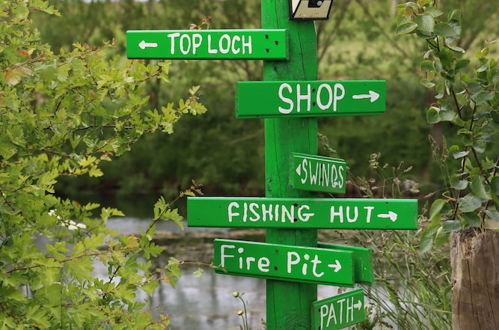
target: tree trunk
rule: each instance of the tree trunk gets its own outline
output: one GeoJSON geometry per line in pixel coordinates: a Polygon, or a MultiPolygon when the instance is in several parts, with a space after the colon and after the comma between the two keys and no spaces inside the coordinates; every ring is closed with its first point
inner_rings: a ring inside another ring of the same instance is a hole
{"type": "Polygon", "coordinates": [[[491,230],[470,229],[465,231],[454,234],[451,239],[452,293],[453,330],[499,330],[499,233],[491,230]]]}

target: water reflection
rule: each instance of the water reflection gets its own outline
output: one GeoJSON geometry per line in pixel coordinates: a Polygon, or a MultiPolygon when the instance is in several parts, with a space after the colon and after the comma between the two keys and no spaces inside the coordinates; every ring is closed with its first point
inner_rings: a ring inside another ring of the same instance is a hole
{"type": "Polygon", "coordinates": [[[248,315],[251,329],[263,329],[262,320],[265,316],[265,280],[215,274],[212,270],[207,270],[198,278],[191,273],[197,268],[189,268],[184,271],[175,289],[165,283],[161,283],[152,299],[151,304],[155,311],[170,314],[172,329],[239,329],[239,324],[242,324],[241,317],[237,315],[237,311],[242,308],[240,301],[232,296],[232,291],[245,292],[244,298],[248,304],[248,315]]]}
{"type": "MultiPolygon", "coordinates": [[[[217,274],[210,269],[206,269],[201,276],[197,277],[193,274],[197,267],[183,268],[182,275],[178,281],[176,288],[172,288],[168,283],[161,282],[151,299],[144,293],[139,294],[139,298],[144,301],[149,300],[150,309],[157,315],[160,313],[169,315],[171,319],[171,329],[199,330],[228,329],[239,330],[242,323],[241,317],[237,315],[237,311],[243,308],[241,302],[232,295],[233,291],[242,292],[247,303],[249,324],[251,329],[264,329],[263,321],[265,317],[265,280],[248,277],[239,277],[217,274]]],[[[122,235],[137,233],[147,228],[149,221],[132,218],[109,219],[108,226],[113,229],[118,230],[122,235]]],[[[338,294],[338,288],[330,286],[318,286],[318,299],[326,298],[338,294]]],[[[158,230],[166,230],[176,233],[181,233],[180,229],[172,222],[158,223],[158,230]]],[[[95,264],[96,276],[103,277],[106,273],[103,265],[95,264]]],[[[159,267],[163,267],[168,261],[166,255],[158,258],[159,267]]],[[[207,228],[186,228],[187,231],[210,230],[207,228]]],[[[220,228],[214,228],[218,231],[225,231],[220,228]]]]}

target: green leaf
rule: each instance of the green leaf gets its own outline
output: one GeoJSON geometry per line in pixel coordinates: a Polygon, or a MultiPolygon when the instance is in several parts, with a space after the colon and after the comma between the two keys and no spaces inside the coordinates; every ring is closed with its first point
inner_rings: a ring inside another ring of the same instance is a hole
{"type": "Polygon", "coordinates": [[[201,268],[198,268],[197,270],[193,272],[194,277],[197,278],[201,277],[204,272],[205,271],[201,268]]]}
{"type": "Polygon", "coordinates": [[[457,220],[446,220],[448,221],[444,221],[442,225],[443,231],[443,233],[448,233],[460,230],[461,228],[461,222],[457,220]]]}
{"type": "Polygon", "coordinates": [[[176,283],[181,274],[180,265],[180,261],[174,257],[170,257],[168,261],[168,263],[165,267],[165,268],[168,272],[167,271],[166,275],[169,281],[169,284],[174,288],[176,287],[176,283]]]}
{"type": "Polygon", "coordinates": [[[453,158],[455,159],[459,159],[464,157],[468,155],[469,153],[469,151],[461,151],[453,153],[453,158]]]}
{"type": "Polygon", "coordinates": [[[459,35],[454,28],[454,27],[447,23],[437,23],[434,27],[434,32],[438,35],[444,37],[458,37],[459,35]]]}
{"type": "Polygon", "coordinates": [[[425,60],[421,62],[421,70],[424,72],[430,72],[435,71],[435,67],[433,61],[429,60],[425,60]]]}
{"type": "Polygon", "coordinates": [[[481,105],[485,103],[494,99],[495,93],[493,92],[484,91],[480,91],[480,92],[472,96],[472,97],[477,105],[481,105]]]}
{"type": "Polygon", "coordinates": [[[418,30],[424,34],[429,35],[434,31],[435,23],[433,16],[429,15],[424,15],[416,18],[415,21],[416,22],[418,26],[418,30]]]}
{"type": "Polygon", "coordinates": [[[492,197],[488,194],[483,183],[483,179],[479,175],[472,177],[472,181],[470,187],[473,194],[477,197],[484,200],[488,200],[492,197]]]}
{"type": "Polygon", "coordinates": [[[412,32],[418,28],[418,24],[417,24],[413,22],[407,22],[397,26],[396,30],[396,34],[399,35],[407,34],[412,32]]]}
{"type": "Polygon", "coordinates": [[[433,88],[435,85],[435,83],[430,81],[424,80],[422,80],[421,83],[425,88],[433,88]]]}
{"type": "Polygon", "coordinates": [[[444,13],[442,11],[437,8],[433,7],[430,7],[425,10],[426,15],[427,14],[430,15],[435,18],[440,16],[444,13]]]}
{"type": "Polygon", "coordinates": [[[468,181],[466,180],[460,180],[456,178],[454,178],[450,180],[451,187],[454,189],[458,190],[462,190],[466,189],[468,185],[468,181]]]}
{"type": "Polygon", "coordinates": [[[437,124],[439,121],[440,123],[440,114],[439,116],[440,109],[439,109],[435,107],[431,107],[427,110],[426,115],[426,119],[429,124],[437,124]]]}
{"type": "Polygon", "coordinates": [[[470,60],[466,59],[462,59],[458,61],[457,62],[455,68],[456,71],[462,71],[467,67],[469,66],[470,62],[470,60]]]}
{"type": "Polygon", "coordinates": [[[490,185],[492,194],[496,195],[497,197],[499,194],[499,176],[496,176],[492,178],[491,183],[490,185]]]}
{"type": "Polygon", "coordinates": [[[419,248],[420,252],[424,253],[430,250],[433,246],[435,238],[435,236],[437,232],[439,227],[438,226],[432,227],[428,226],[424,231],[422,235],[422,239],[421,239],[419,248]]]}
{"type": "Polygon", "coordinates": [[[158,281],[152,280],[151,280],[142,285],[141,288],[145,292],[151,297],[153,296],[154,292],[158,286],[159,285],[158,281]]]}
{"type": "Polygon", "coordinates": [[[486,210],[485,212],[488,217],[492,220],[495,221],[499,221],[499,212],[496,210],[486,210]]]}
{"type": "Polygon", "coordinates": [[[459,199],[459,208],[461,212],[466,213],[468,212],[472,212],[481,207],[482,203],[481,199],[471,194],[469,194],[459,199]]]}
{"type": "Polygon", "coordinates": [[[473,212],[469,212],[471,213],[461,213],[460,217],[466,222],[469,227],[480,227],[481,223],[480,217],[475,213],[473,212]]]}

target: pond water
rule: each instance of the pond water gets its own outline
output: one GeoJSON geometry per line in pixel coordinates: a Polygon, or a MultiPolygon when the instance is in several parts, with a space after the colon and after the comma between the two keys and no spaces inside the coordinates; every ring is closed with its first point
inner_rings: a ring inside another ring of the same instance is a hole
{"type": "MultiPolygon", "coordinates": [[[[151,299],[141,292],[140,299],[149,302],[150,307],[153,312],[167,314],[171,317],[171,329],[201,330],[224,329],[238,329],[242,322],[241,317],[237,315],[237,311],[243,308],[242,304],[239,299],[234,298],[232,292],[237,291],[244,293],[243,298],[247,304],[249,324],[251,329],[264,329],[263,322],[265,318],[265,280],[246,277],[239,277],[217,274],[207,268],[200,277],[196,277],[193,273],[198,267],[183,268],[182,274],[175,289],[162,281],[151,299]]],[[[108,226],[125,234],[138,233],[148,227],[149,221],[135,218],[109,219],[108,226]]],[[[337,294],[338,287],[326,286],[319,286],[318,291],[319,300],[337,294]]],[[[159,223],[158,230],[168,230],[178,234],[182,231],[172,223],[159,223]]],[[[96,276],[104,276],[105,270],[102,265],[96,264],[96,276]]],[[[160,264],[167,263],[166,256],[159,259],[160,264]]],[[[210,230],[205,229],[186,228],[187,231],[210,230]]],[[[217,227],[216,231],[224,231],[217,227]]]]}

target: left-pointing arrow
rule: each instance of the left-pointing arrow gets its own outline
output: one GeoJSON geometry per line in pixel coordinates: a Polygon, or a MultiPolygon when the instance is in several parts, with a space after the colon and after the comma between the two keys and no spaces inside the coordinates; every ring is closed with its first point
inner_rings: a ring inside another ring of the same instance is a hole
{"type": "Polygon", "coordinates": [[[158,47],[158,44],[156,43],[148,43],[143,40],[139,43],[139,47],[143,50],[147,48],[154,48],[158,47]]]}
{"type": "Polygon", "coordinates": [[[297,172],[298,176],[301,176],[301,163],[296,169],[296,174],[297,172]]]}

